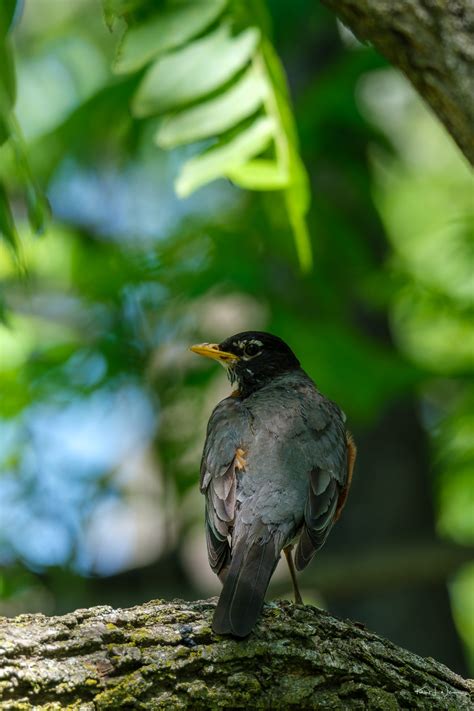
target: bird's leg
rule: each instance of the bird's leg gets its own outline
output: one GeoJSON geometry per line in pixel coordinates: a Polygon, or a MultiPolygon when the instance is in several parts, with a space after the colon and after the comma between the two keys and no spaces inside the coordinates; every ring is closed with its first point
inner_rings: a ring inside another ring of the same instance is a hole
{"type": "Polygon", "coordinates": [[[283,548],[284,552],[289,568],[293,586],[295,604],[303,604],[303,602],[299,589],[297,581],[293,558],[292,554],[293,544],[289,544],[289,545],[283,548]]]}

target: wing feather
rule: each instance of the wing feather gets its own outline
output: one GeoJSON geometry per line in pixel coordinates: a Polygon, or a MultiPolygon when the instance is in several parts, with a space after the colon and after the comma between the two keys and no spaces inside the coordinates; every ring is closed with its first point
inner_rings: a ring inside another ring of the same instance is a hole
{"type": "Polygon", "coordinates": [[[209,421],[201,465],[200,488],[206,499],[206,538],[209,562],[213,571],[220,576],[225,574],[230,558],[228,536],[235,517],[236,493],[236,450],[241,445],[243,429],[245,425],[245,413],[239,401],[235,398],[227,398],[216,407],[209,421]]]}
{"type": "Polygon", "coordinates": [[[310,444],[312,468],[309,474],[309,484],[302,530],[295,554],[295,565],[298,570],[305,568],[317,551],[323,546],[340,510],[339,504],[344,493],[344,499],[347,494],[349,476],[348,465],[347,437],[345,432],[343,415],[337,406],[328,400],[322,399],[313,411],[312,416],[307,418],[307,423],[311,429],[312,439],[310,444]]]}

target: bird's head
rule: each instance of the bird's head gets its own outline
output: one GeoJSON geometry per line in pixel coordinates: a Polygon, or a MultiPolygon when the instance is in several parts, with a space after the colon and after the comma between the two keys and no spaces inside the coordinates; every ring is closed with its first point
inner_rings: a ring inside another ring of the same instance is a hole
{"type": "Polygon", "coordinates": [[[190,347],[193,352],[216,360],[226,368],[231,383],[236,383],[240,394],[245,397],[269,382],[277,376],[285,372],[299,368],[299,361],[286,343],[278,337],[265,332],[250,331],[237,334],[226,339],[218,344],[204,343],[190,347]]]}

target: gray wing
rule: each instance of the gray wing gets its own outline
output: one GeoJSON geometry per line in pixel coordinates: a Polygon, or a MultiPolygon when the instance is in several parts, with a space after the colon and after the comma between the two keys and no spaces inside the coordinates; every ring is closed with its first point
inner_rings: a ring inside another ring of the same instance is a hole
{"type": "Polygon", "coordinates": [[[200,489],[206,497],[206,538],[209,562],[212,569],[218,575],[224,572],[229,561],[230,551],[228,541],[229,529],[234,520],[236,496],[236,483],[235,466],[236,450],[241,447],[246,425],[246,412],[237,398],[230,397],[224,400],[215,408],[208,423],[207,434],[201,464],[200,489]]]}
{"type": "Polygon", "coordinates": [[[315,554],[323,545],[339,513],[338,505],[347,491],[349,482],[347,444],[343,415],[334,403],[322,397],[306,418],[311,437],[309,445],[312,468],[309,475],[309,488],[305,506],[303,527],[295,554],[295,564],[298,570],[305,568],[315,554]]]}

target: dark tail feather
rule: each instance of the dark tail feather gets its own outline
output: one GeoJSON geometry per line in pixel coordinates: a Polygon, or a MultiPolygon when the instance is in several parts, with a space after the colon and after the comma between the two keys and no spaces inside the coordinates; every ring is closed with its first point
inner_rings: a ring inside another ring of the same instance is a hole
{"type": "Polygon", "coordinates": [[[275,542],[271,540],[266,543],[254,543],[247,549],[248,542],[244,541],[238,543],[233,553],[231,562],[215,612],[213,620],[213,631],[219,634],[231,634],[238,637],[246,637],[252,630],[260,614],[269,582],[279,558],[279,554],[275,548],[275,542]]]}
{"type": "Polygon", "coordinates": [[[322,544],[318,545],[312,538],[305,525],[304,526],[299,540],[296,549],[294,557],[295,565],[297,571],[301,571],[306,567],[322,544]]]}

